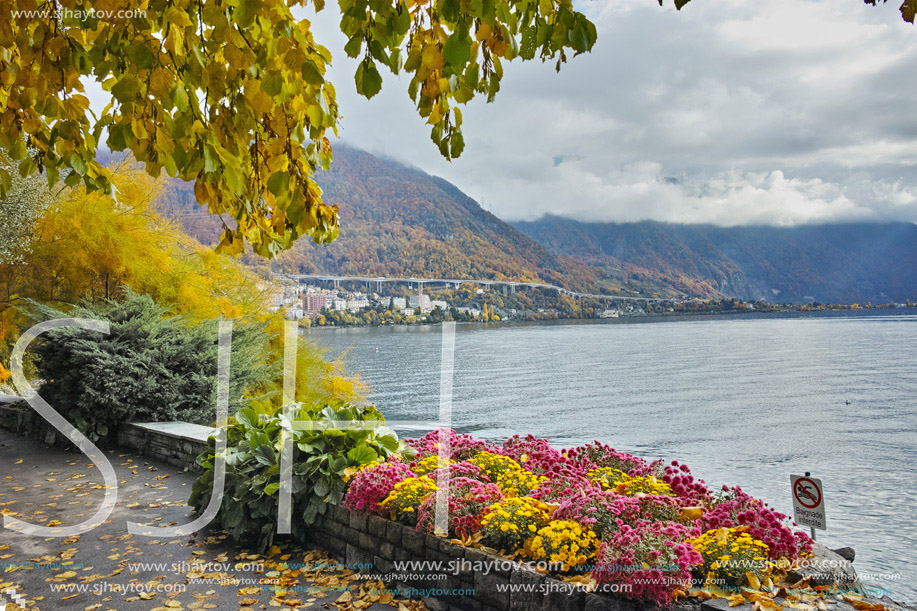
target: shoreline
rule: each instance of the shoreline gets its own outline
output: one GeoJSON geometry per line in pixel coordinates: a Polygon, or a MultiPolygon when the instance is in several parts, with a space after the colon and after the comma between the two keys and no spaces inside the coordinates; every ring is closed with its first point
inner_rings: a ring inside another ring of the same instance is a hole
{"type": "MultiPolygon", "coordinates": [[[[708,319],[750,318],[763,320],[784,319],[824,318],[852,318],[863,319],[871,317],[892,317],[896,316],[917,317],[917,306],[906,308],[888,308],[809,310],[789,310],[767,311],[729,310],[709,312],[675,313],[664,313],[612,318],[568,318],[546,319],[511,319],[494,322],[474,321],[454,321],[456,325],[465,327],[498,328],[529,326],[572,325],[611,325],[653,323],[673,321],[698,321],[708,319]]],[[[419,322],[410,324],[402,323],[394,323],[375,325],[312,325],[299,327],[303,331],[322,331],[329,330],[432,327],[441,326],[443,322],[419,322]]]]}

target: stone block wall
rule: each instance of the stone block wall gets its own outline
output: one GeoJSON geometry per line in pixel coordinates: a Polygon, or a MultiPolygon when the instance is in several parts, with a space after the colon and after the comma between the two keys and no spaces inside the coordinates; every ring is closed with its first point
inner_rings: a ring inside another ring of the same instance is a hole
{"type": "Polygon", "coordinates": [[[121,426],[118,436],[118,443],[120,447],[133,450],[148,457],[160,460],[174,466],[193,471],[197,470],[195,460],[206,445],[208,436],[212,434],[213,428],[179,422],[169,423],[129,423],[121,426]]]}
{"type": "MultiPolygon", "coordinates": [[[[195,459],[206,444],[207,438],[213,430],[208,427],[182,422],[168,423],[129,423],[121,425],[118,435],[118,445],[180,468],[192,470],[196,469],[195,459]]],[[[9,404],[0,404],[0,427],[23,437],[36,440],[50,446],[72,447],[71,442],[57,431],[33,409],[24,402],[9,404]]]]}
{"type": "Polygon", "coordinates": [[[71,443],[47,422],[24,401],[18,403],[0,404],[0,428],[11,432],[26,438],[36,440],[50,446],[67,446],[71,443]]]}
{"type": "Polygon", "coordinates": [[[454,544],[448,539],[420,532],[414,528],[363,512],[351,511],[337,505],[328,505],[325,515],[320,517],[309,533],[311,541],[351,567],[381,579],[399,595],[422,598],[431,611],[641,611],[641,607],[624,599],[586,591],[576,586],[539,573],[529,566],[476,549],[454,544]],[[415,562],[411,568],[396,568],[396,562],[415,562]]]}

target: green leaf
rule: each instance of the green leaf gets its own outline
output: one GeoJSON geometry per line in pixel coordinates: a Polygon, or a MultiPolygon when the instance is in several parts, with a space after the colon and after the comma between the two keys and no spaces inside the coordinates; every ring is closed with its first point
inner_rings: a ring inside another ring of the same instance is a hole
{"type": "Polygon", "coordinates": [[[132,44],[128,47],[126,54],[131,61],[139,68],[144,69],[150,69],[155,68],[158,64],[158,59],[149,48],[146,44],[140,43],[132,44]]]}
{"type": "Polygon", "coordinates": [[[357,92],[369,99],[381,91],[382,83],[382,78],[375,65],[371,60],[364,60],[357,69],[355,76],[355,80],[357,92]]]}
{"type": "Polygon", "coordinates": [[[356,58],[361,51],[363,40],[363,36],[362,32],[356,32],[349,40],[345,46],[344,50],[350,58],[356,58]]]}
{"type": "Polygon", "coordinates": [[[317,64],[311,60],[306,60],[302,66],[302,76],[304,81],[310,85],[317,86],[322,85],[325,81],[325,80],[317,64]]]}
{"type": "Polygon", "coordinates": [[[256,428],[258,421],[258,417],[255,411],[250,408],[242,408],[236,412],[235,417],[237,422],[248,428],[256,428]]]}
{"type": "Polygon", "coordinates": [[[396,435],[384,435],[376,439],[377,443],[390,452],[396,452],[399,446],[399,441],[396,435]]]}
{"type": "Polygon", "coordinates": [[[110,148],[115,151],[122,151],[128,147],[128,143],[125,137],[125,126],[120,124],[116,124],[109,127],[107,143],[110,148]]]}
{"type": "Polygon", "coordinates": [[[325,442],[320,439],[309,442],[301,441],[296,444],[300,450],[304,452],[310,453],[318,451],[319,452],[324,451],[325,447],[325,442]]]}
{"type": "Polygon", "coordinates": [[[216,172],[219,168],[219,165],[216,159],[209,146],[203,146],[204,160],[204,171],[208,173],[216,172]]]}
{"type": "Polygon", "coordinates": [[[446,21],[451,22],[457,21],[461,15],[461,4],[460,0],[440,0],[442,1],[437,3],[442,14],[442,18],[446,21]]]}
{"type": "Polygon", "coordinates": [[[252,23],[256,14],[260,9],[262,4],[261,0],[241,0],[238,6],[233,12],[233,20],[243,29],[248,28],[252,23]]]}
{"type": "Polygon", "coordinates": [[[283,89],[284,80],[280,70],[270,70],[262,81],[262,90],[270,96],[273,97],[280,95],[283,89]]]}
{"type": "Polygon", "coordinates": [[[363,443],[353,448],[347,453],[347,457],[352,464],[361,465],[372,462],[378,459],[378,454],[374,449],[363,443]]]}
{"type": "Polygon", "coordinates": [[[132,100],[138,96],[140,92],[140,83],[138,79],[132,75],[125,75],[115,83],[111,90],[112,95],[120,102],[124,103],[132,100]]]}
{"type": "Polygon", "coordinates": [[[456,67],[463,67],[470,60],[471,40],[467,32],[461,31],[456,31],[447,40],[443,48],[443,57],[446,63],[456,67]]]}
{"type": "Polygon", "coordinates": [[[184,89],[184,87],[176,83],[173,87],[171,93],[171,98],[174,105],[181,111],[187,111],[189,107],[189,100],[187,94],[184,89]]]}
{"type": "Polygon", "coordinates": [[[315,494],[320,497],[323,498],[327,496],[330,490],[327,483],[324,479],[319,479],[314,485],[313,489],[315,494]]]}
{"type": "Polygon", "coordinates": [[[404,69],[408,72],[414,72],[421,66],[422,60],[422,55],[419,48],[414,48],[409,52],[404,64],[404,69]]]}
{"type": "Polygon", "coordinates": [[[275,172],[268,180],[267,183],[268,190],[275,196],[279,196],[288,192],[289,188],[289,176],[288,172],[282,171],[275,172]]]}

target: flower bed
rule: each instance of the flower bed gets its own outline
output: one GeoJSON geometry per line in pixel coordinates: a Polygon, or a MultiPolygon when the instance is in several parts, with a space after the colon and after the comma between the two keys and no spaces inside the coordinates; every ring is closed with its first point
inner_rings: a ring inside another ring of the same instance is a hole
{"type": "Polygon", "coordinates": [[[516,560],[531,562],[537,570],[573,583],[617,586],[626,597],[649,604],[665,605],[718,584],[740,593],[742,588],[762,590],[775,585],[783,570],[809,551],[812,543],[806,534],[792,531],[785,517],[735,487],[712,491],[683,464],[647,461],[596,442],[568,450],[556,450],[544,439],[514,436],[499,446],[450,431],[434,431],[420,439],[406,441],[417,456],[395,455],[362,467],[350,480],[343,504],[348,509],[369,511],[430,535],[436,530],[436,504],[449,508],[447,527],[454,543],[516,560]]]}

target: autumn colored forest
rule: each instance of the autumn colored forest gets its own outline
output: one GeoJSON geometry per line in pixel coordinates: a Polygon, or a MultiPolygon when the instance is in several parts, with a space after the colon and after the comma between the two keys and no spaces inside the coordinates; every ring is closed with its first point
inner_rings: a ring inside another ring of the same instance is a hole
{"type": "MultiPolygon", "coordinates": [[[[266,358],[273,360],[282,357],[282,317],[268,312],[269,284],[243,263],[202,244],[160,213],[167,183],[150,177],[141,167],[127,161],[111,162],[117,195],[110,197],[99,191],[88,193],[83,186],[49,189],[43,176],[16,179],[16,199],[28,205],[3,211],[18,218],[3,219],[6,228],[19,227],[21,231],[4,230],[0,252],[0,383],[9,382],[9,358],[12,347],[23,331],[42,319],[42,305],[66,312],[79,305],[114,303],[124,298],[126,289],[150,297],[170,315],[177,315],[193,323],[213,325],[214,337],[218,318],[257,323],[263,331],[262,341],[268,349],[266,358]]],[[[362,388],[357,380],[344,378],[340,362],[327,362],[321,350],[305,342],[300,346],[298,399],[323,397],[345,400],[358,397],[362,388]]]]}

